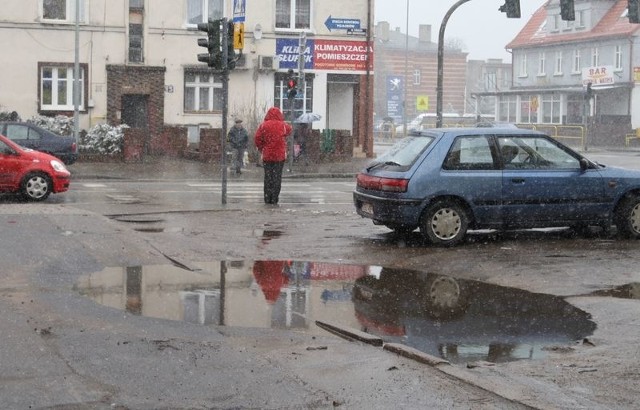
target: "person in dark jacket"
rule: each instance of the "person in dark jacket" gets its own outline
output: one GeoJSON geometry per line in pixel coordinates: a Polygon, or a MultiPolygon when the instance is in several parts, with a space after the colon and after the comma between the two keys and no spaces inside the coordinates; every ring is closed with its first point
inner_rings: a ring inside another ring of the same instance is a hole
{"type": "Polygon", "coordinates": [[[282,173],[286,157],[287,137],[292,131],[291,125],[285,122],[283,114],[279,108],[275,107],[271,107],[267,112],[264,120],[257,129],[255,136],[255,144],[262,156],[264,175],[264,202],[267,204],[278,204],[279,196],[281,189],[282,173]]]}
{"type": "Polygon", "coordinates": [[[236,175],[240,175],[245,151],[248,145],[249,137],[247,132],[242,125],[242,119],[235,119],[235,125],[228,131],[228,140],[234,153],[233,169],[234,169],[236,175]]]}

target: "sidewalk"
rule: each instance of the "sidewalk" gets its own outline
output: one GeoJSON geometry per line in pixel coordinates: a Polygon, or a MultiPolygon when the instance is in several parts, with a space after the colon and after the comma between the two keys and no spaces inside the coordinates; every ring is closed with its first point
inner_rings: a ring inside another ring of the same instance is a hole
{"type": "MultiPolygon", "coordinates": [[[[222,179],[221,165],[217,163],[206,163],[185,159],[166,158],[152,157],[143,162],[129,163],[119,163],[79,162],[68,166],[73,179],[165,179],[169,180],[190,179],[222,179]]],[[[349,161],[318,163],[306,165],[295,163],[290,170],[287,161],[282,178],[352,178],[372,160],[371,158],[353,158],[349,161]]],[[[263,169],[255,164],[248,164],[242,171],[241,175],[237,176],[228,168],[227,175],[228,179],[263,180],[263,169]]]]}

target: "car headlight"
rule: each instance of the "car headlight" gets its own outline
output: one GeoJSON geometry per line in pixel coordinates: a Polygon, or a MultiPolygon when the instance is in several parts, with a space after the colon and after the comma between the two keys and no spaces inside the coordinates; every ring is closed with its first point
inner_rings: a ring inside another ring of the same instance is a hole
{"type": "Polygon", "coordinates": [[[63,163],[57,160],[51,160],[50,163],[52,167],[55,171],[62,172],[67,171],[67,170],[63,163]]]}

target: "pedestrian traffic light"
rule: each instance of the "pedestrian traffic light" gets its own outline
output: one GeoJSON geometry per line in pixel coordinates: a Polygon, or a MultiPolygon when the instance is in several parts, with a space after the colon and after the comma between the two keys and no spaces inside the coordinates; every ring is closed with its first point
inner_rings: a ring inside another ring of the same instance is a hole
{"type": "Polygon", "coordinates": [[[630,23],[640,23],[640,0],[628,0],[628,18],[630,23]]]}
{"type": "Polygon", "coordinates": [[[227,59],[227,68],[230,70],[234,69],[236,64],[236,58],[234,46],[234,24],[232,20],[228,20],[227,25],[227,48],[228,52],[227,59]]]}
{"type": "Polygon", "coordinates": [[[575,21],[575,17],[574,0],[560,0],[560,11],[561,19],[567,21],[575,21]]]}
{"type": "Polygon", "coordinates": [[[508,18],[520,18],[521,16],[520,5],[519,0],[505,0],[505,4],[500,7],[498,11],[506,13],[508,18]]]}
{"type": "Polygon", "coordinates": [[[297,94],[297,80],[292,69],[289,69],[288,74],[287,84],[288,94],[287,94],[289,99],[294,99],[297,94]]]}
{"type": "Polygon", "coordinates": [[[208,53],[201,53],[197,55],[198,61],[207,63],[208,66],[217,69],[221,69],[222,62],[221,55],[221,29],[220,24],[221,20],[214,20],[210,19],[207,23],[198,23],[197,27],[199,31],[207,32],[208,38],[206,39],[202,38],[198,39],[198,46],[205,47],[208,49],[208,53]]]}
{"type": "Polygon", "coordinates": [[[585,100],[590,100],[593,98],[593,94],[592,83],[590,82],[588,82],[586,88],[585,97],[584,95],[585,100]]]}

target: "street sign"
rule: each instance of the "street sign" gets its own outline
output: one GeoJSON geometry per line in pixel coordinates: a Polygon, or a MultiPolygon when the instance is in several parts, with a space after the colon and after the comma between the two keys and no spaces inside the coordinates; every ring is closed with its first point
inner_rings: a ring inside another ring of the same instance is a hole
{"type": "Polygon", "coordinates": [[[329,31],[336,29],[337,30],[360,29],[361,25],[360,19],[336,18],[334,18],[330,15],[325,21],[325,25],[329,31]]]}
{"type": "Polygon", "coordinates": [[[366,35],[367,31],[367,29],[363,28],[349,28],[351,29],[347,29],[347,35],[366,35]]]}
{"type": "Polygon", "coordinates": [[[428,111],[429,109],[429,96],[427,95],[418,95],[416,99],[416,110],[419,111],[428,111]]]}
{"type": "Polygon", "coordinates": [[[233,41],[234,49],[238,49],[242,50],[244,47],[244,23],[234,23],[234,32],[233,41]]]}
{"type": "Polygon", "coordinates": [[[236,23],[241,23],[245,22],[246,2],[246,0],[234,0],[233,3],[233,22],[236,23]]]}

